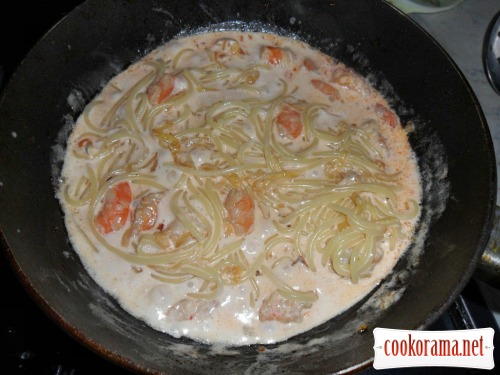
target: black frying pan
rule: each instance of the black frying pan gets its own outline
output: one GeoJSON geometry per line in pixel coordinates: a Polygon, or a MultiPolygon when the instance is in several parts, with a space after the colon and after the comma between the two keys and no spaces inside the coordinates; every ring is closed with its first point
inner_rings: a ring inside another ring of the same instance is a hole
{"type": "Polygon", "coordinates": [[[490,234],[496,198],[496,169],[491,138],[478,102],[462,74],[442,49],[409,18],[382,1],[368,0],[296,1],[255,1],[233,0],[202,2],[191,0],[113,0],[107,1],[89,0],[70,13],[34,46],[6,86],[0,102],[0,208],[0,226],[6,255],[17,275],[31,296],[52,319],[78,341],[114,363],[137,372],[160,373],[264,373],[330,373],[347,370],[354,371],[370,365],[373,358],[373,327],[424,329],[437,319],[458,295],[473,273],[490,234]],[[387,309],[373,308],[373,302],[382,292],[381,288],[353,309],[311,331],[280,344],[265,346],[251,346],[218,352],[186,339],[175,339],[152,329],[126,313],[88,276],[68,242],[60,209],[54,195],[54,185],[60,165],[54,163],[54,146],[63,144],[62,126],[74,120],[107,80],[148,51],[180,33],[214,26],[229,28],[248,27],[252,30],[266,30],[300,38],[343,62],[365,76],[386,95],[404,123],[412,121],[416,130],[409,136],[424,174],[424,221],[419,231],[423,241],[416,242],[391,274],[389,292],[401,292],[401,298],[387,309]],[[369,330],[358,330],[366,324],[369,330]]]}

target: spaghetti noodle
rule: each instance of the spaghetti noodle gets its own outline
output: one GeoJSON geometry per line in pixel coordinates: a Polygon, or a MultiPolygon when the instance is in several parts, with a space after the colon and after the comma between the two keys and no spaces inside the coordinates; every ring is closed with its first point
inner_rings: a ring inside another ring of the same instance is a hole
{"type": "Polygon", "coordinates": [[[420,210],[420,189],[416,163],[399,120],[384,98],[356,73],[302,42],[273,35],[232,31],[202,34],[173,41],[154,51],[113,79],[84,111],[68,141],[60,197],[72,243],[91,274],[130,311],[155,327],[176,336],[184,335],[207,342],[219,341],[205,328],[195,328],[193,321],[209,320],[209,327],[221,325],[225,318],[240,322],[245,329],[234,330],[221,340],[236,344],[279,341],[315,326],[353,304],[382,279],[409,244],[420,210]],[[333,302],[338,305],[312,320],[312,310],[333,302]],[[128,302],[124,290],[130,293],[135,288],[148,298],[128,302]],[[150,302],[152,294],[164,285],[161,304],[150,302]],[[323,288],[329,282],[345,291],[332,293],[332,287],[323,288]],[[118,280],[127,279],[133,286],[120,286],[118,280]]]}

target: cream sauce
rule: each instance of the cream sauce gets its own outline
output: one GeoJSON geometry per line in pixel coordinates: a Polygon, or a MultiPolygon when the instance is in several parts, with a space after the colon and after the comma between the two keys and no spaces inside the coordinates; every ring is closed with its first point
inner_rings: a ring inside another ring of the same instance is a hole
{"type": "MultiPolygon", "coordinates": [[[[205,146],[176,145],[171,135],[187,134],[194,128],[224,128],[222,111],[233,108],[234,112],[226,117],[238,130],[239,136],[260,146],[246,148],[244,159],[252,163],[261,163],[271,137],[275,142],[271,154],[279,155],[275,148],[281,146],[293,154],[305,150],[307,157],[278,160],[279,168],[294,171],[303,179],[321,181],[328,186],[345,187],[370,183],[368,174],[352,167],[342,167],[341,162],[349,159],[346,150],[359,149],[340,146],[332,137],[326,136],[318,142],[315,149],[308,154],[315,132],[342,135],[351,130],[364,129],[352,136],[351,143],[366,145],[373,164],[369,167],[395,177],[384,185],[396,186],[396,211],[405,212],[422,198],[418,167],[404,131],[386,100],[361,77],[322,53],[299,41],[268,34],[231,32],[215,32],[176,39],[157,49],[111,80],[78,120],[68,140],[59,194],[71,242],[89,274],[131,314],[158,330],[176,337],[185,336],[202,342],[229,345],[264,344],[282,341],[319,325],[344,311],[363,298],[387,276],[411,242],[419,214],[397,220],[398,239],[391,242],[391,224],[385,225],[382,236],[378,235],[373,265],[356,280],[338,274],[320,250],[315,250],[308,259],[303,254],[311,237],[299,236],[298,242],[275,246],[265,257],[264,266],[290,288],[316,295],[314,302],[284,300],[275,295],[277,304],[267,316],[262,306],[279,286],[270,281],[261,267],[254,269],[252,280],[235,285],[225,283],[214,299],[190,298],[188,294],[200,292],[203,282],[198,276],[177,284],[166,282],[151,276],[159,274],[147,266],[132,263],[103,245],[102,241],[128,254],[136,254],[141,235],[165,232],[176,218],[170,203],[180,186],[185,189],[182,169],[173,166],[179,162],[182,168],[202,170],[207,166],[226,166],[230,161],[216,154],[213,139],[205,146]],[[92,229],[92,220],[102,208],[102,199],[97,200],[94,206],[82,201],[80,206],[66,200],[65,190],[72,197],[78,189],[84,197],[92,188],[77,188],[78,181],[93,169],[101,188],[108,178],[124,175],[124,181],[131,181],[132,199],[125,227],[102,235],[92,229]],[[162,106],[152,117],[146,89],[154,82],[152,74],[159,59],[165,63],[165,71],[175,76],[174,86],[167,98],[181,103],[162,106]],[[141,198],[162,189],[153,228],[131,235],[130,229],[141,198]],[[293,110],[302,114],[298,121],[304,126],[296,138],[277,122],[277,115],[285,107],[273,100],[284,93],[293,110]],[[118,168],[126,157],[148,166],[139,171],[159,185],[144,185],[131,174],[132,167],[118,168]],[[107,114],[125,93],[137,89],[132,97],[110,118],[107,114]],[[241,113],[253,101],[270,102],[254,112],[241,113]],[[335,151],[341,154],[333,163],[312,163],[335,151]],[[273,319],[275,312],[293,315],[288,323],[273,319]],[[303,116],[311,102],[318,104],[314,117],[303,116]],[[115,161],[115,174],[102,178],[112,161],[115,161]],[[192,89],[193,82],[196,87],[188,101],[182,102],[183,95],[192,89]],[[252,115],[257,116],[262,127],[256,130],[252,115]],[[220,76],[200,73],[209,68],[220,76]],[[162,128],[168,134],[162,139],[157,135],[162,128]],[[120,135],[124,128],[135,137],[120,135]],[[232,102],[216,110],[214,104],[232,102]],[[124,150],[132,150],[121,158],[119,153],[124,150]],[[301,170],[305,160],[311,164],[301,170]],[[105,153],[110,144],[113,152],[105,153]]],[[[280,206],[258,201],[267,193],[268,186],[259,187],[258,168],[237,173],[254,195],[255,215],[250,231],[241,237],[227,221],[227,210],[220,211],[224,222],[217,250],[241,238],[240,255],[249,267],[257,261],[272,238],[282,236],[274,224],[301,207],[301,203],[280,206]]],[[[211,177],[221,208],[229,189],[241,186],[241,182],[227,181],[232,173],[211,177]]],[[[216,232],[214,228],[209,229],[193,214],[188,218],[205,238],[216,232]]],[[[198,200],[192,198],[191,202],[204,218],[215,216],[198,200]]],[[[180,249],[160,249],[154,241],[142,247],[142,251],[164,253],[180,249]]],[[[222,150],[233,160],[238,159],[237,151],[229,142],[223,142],[222,150]]],[[[292,193],[286,183],[298,176],[292,174],[281,180],[282,192],[288,196],[292,193]]],[[[226,275],[219,266],[221,279],[241,276],[237,267],[226,275]]],[[[344,219],[333,225],[340,233],[348,221],[344,219]]],[[[207,187],[200,184],[203,177],[191,181],[200,191],[207,187]]],[[[372,195],[364,191],[360,199],[370,202],[372,195]]],[[[368,213],[360,213],[366,220],[370,220],[368,213]]],[[[320,204],[312,213],[322,212],[320,204]]],[[[269,168],[259,168],[270,174],[269,168]]]]}

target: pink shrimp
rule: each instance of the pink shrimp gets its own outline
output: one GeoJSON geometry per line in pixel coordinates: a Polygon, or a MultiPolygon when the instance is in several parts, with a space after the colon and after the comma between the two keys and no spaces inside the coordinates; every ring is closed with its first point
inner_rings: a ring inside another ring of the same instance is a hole
{"type": "Polygon", "coordinates": [[[244,56],[245,54],[241,47],[239,42],[233,39],[228,38],[224,38],[219,40],[215,43],[213,48],[214,50],[214,56],[218,62],[224,62],[228,58],[232,56],[244,56]]]}
{"type": "Polygon", "coordinates": [[[311,59],[307,58],[306,57],[303,62],[304,67],[309,71],[316,71],[317,69],[316,63],[311,59]]]}
{"type": "Polygon", "coordinates": [[[189,245],[195,242],[196,238],[191,234],[177,218],[172,221],[165,227],[158,231],[154,232],[153,236],[161,248],[170,251],[172,251],[184,246],[189,245]]]}
{"type": "Polygon", "coordinates": [[[315,79],[311,80],[311,82],[314,87],[322,93],[328,96],[331,100],[335,100],[339,99],[339,93],[337,89],[331,85],[323,81],[315,79]]]}
{"type": "Polygon", "coordinates": [[[278,47],[270,46],[262,46],[261,49],[261,58],[267,63],[275,66],[282,65],[289,62],[289,57],[284,49],[278,47]]]}
{"type": "Polygon", "coordinates": [[[163,75],[158,79],[151,83],[148,87],[146,91],[147,96],[149,101],[152,105],[156,105],[160,104],[166,100],[172,93],[174,89],[176,76],[168,73],[163,75]]]}
{"type": "Polygon", "coordinates": [[[132,199],[132,195],[129,183],[127,182],[121,182],[109,188],[104,197],[104,202],[102,208],[95,219],[95,223],[100,233],[104,235],[121,229],[125,224],[129,215],[130,205],[132,199]]]}
{"type": "Polygon", "coordinates": [[[134,212],[132,223],[132,230],[133,234],[135,234],[152,229],[155,225],[158,217],[158,204],[163,197],[163,193],[149,193],[142,198],[134,212]]]}
{"type": "Polygon", "coordinates": [[[249,193],[245,190],[231,189],[225,199],[224,206],[227,211],[227,218],[237,235],[242,235],[248,233],[251,229],[254,223],[255,215],[255,208],[253,200],[249,193]]]}
{"type": "Polygon", "coordinates": [[[296,138],[301,134],[303,127],[301,120],[301,114],[296,110],[290,106],[287,105],[282,108],[276,119],[277,123],[284,129],[289,136],[296,138]]]}
{"type": "Polygon", "coordinates": [[[331,82],[335,83],[349,90],[350,90],[351,94],[354,93],[357,95],[366,95],[370,91],[369,87],[362,78],[353,73],[349,70],[344,68],[337,68],[333,73],[331,78],[331,82]]]}
{"type": "Polygon", "coordinates": [[[382,119],[386,122],[393,128],[397,125],[397,120],[396,116],[393,111],[392,111],[384,105],[379,103],[378,102],[375,106],[375,111],[382,116],[382,119]]]}

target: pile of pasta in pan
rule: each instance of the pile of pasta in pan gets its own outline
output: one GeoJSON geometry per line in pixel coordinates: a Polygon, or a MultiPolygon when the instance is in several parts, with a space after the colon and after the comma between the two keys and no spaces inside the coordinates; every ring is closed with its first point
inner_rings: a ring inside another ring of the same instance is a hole
{"type": "Polygon", "coordinates": [[[155,328],[176,337],[185,336],[201,342],[234,345],[279,342],[308,330],[336,316],[364,297],[389,273],[410,244],[420,213],[421,187],[417,163],[399,118],[391,109],[386,99],[359,74],[301,41],[266,33],[224,31],[204,33],[175,39],[158,48],[113,78],[86,108],[77,121],[68,140],[58,193],[71,242],[90,275],[130,313],[155,328]]]}

